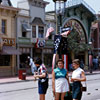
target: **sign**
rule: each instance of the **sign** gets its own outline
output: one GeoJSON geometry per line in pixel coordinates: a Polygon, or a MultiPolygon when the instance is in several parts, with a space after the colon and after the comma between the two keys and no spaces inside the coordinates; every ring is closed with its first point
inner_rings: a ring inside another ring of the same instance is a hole
{"type": "Polygon", "coordinates": [[[8,46],[15,46],[15,38],[2,38],[3,42],[3,45],[8,46]]]}

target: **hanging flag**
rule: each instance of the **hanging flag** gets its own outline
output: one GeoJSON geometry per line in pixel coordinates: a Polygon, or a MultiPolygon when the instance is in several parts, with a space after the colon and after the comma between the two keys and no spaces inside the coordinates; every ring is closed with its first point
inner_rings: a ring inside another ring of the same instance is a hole
{"type": "Polygon", "coordinates": [[[44,47],[45,45],[45,40],[41,41],[40,39],[38,42],[38,47],[44,47]]]}
{"type": "Polygon", "coordinates": [[[39,39],[37,37],[37,40],[35,46],[37,49],[39,47],[38,44],[39,39]]]}
{"type": "Polygon", "coordinates": [[[72,30],[72,28],[70,27],[66,27],[61,29],[62,33],[60,34],[64,37],[67,37],[70,33],[72,30]]]}
{"type": "Polygon", "coordinates": [[[60,35],[55,35],[54,40],[54,55],[56,53],[59,47],[61,40],[62,36],[60,35]]]}
{"type": "Polygon", "coordinates": [[[45,38],[47,41],[48,38],[54,30],[53,26],[52,28],[51,26],[49,29],[48,27],[45,38]]]}
{"type": "Polygon", "coordinates": [[[72,31],[72,29],[69,25],[69,27],[64,27],[60,30],[63,32],[70,31],[72,31]]]}
{"type": "Polygon", "coordinates": [[[62,55],[62,56],[64,63],[64,69],[67,69],[68,71],[68,55],[62,55]]]}
{"type": "Polygon", "coordinates": [[[38,38],[35,46],[36,48],[40,47],[44,47],[45,45],[45,40],[40,40],[38,38]]]}

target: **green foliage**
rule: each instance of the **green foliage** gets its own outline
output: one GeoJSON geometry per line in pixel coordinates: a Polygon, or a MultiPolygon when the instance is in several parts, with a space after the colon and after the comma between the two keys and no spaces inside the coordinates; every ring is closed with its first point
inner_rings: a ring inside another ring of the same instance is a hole
{"type": "Polygon", "coordinates": [[[89,45],[84,42],[82,42],[83,35],[82,37],[82,35],[78,35],[80,34],[74,30],[69,34],[68,38],[67,36],[68,43],[68,47],[69,51],[72,51],[76,54],[80,52],[83,52],[88,50],[91,49],[89,45]]]}

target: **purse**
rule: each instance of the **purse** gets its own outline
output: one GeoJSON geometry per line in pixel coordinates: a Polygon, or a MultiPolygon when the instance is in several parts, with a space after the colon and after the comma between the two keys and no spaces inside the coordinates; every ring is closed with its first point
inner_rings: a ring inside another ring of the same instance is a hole
{"type": "Polygon", "coordinates": [[[66,94],[64,98],[64,100],[72,100],[72,92],[66,92],[66,94]]]}
{"type": "Polygon", "coordinates": [[[84,83],[82,82],[81,90],[82,92],[86,92],[87,91],[87,87],[86,80],[84,83]]]}

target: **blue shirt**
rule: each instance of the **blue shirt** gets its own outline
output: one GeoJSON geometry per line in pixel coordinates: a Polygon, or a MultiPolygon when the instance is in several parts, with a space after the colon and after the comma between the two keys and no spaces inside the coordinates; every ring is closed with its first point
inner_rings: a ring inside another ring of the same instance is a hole
{"type": "Polygon", "coordinates": [[[55,70],[54,68],[55,75],[55,79],[61,78],[65,78],[67,73],[67,70],[63,68],[64,69],[57,68],[55,70]]]}

